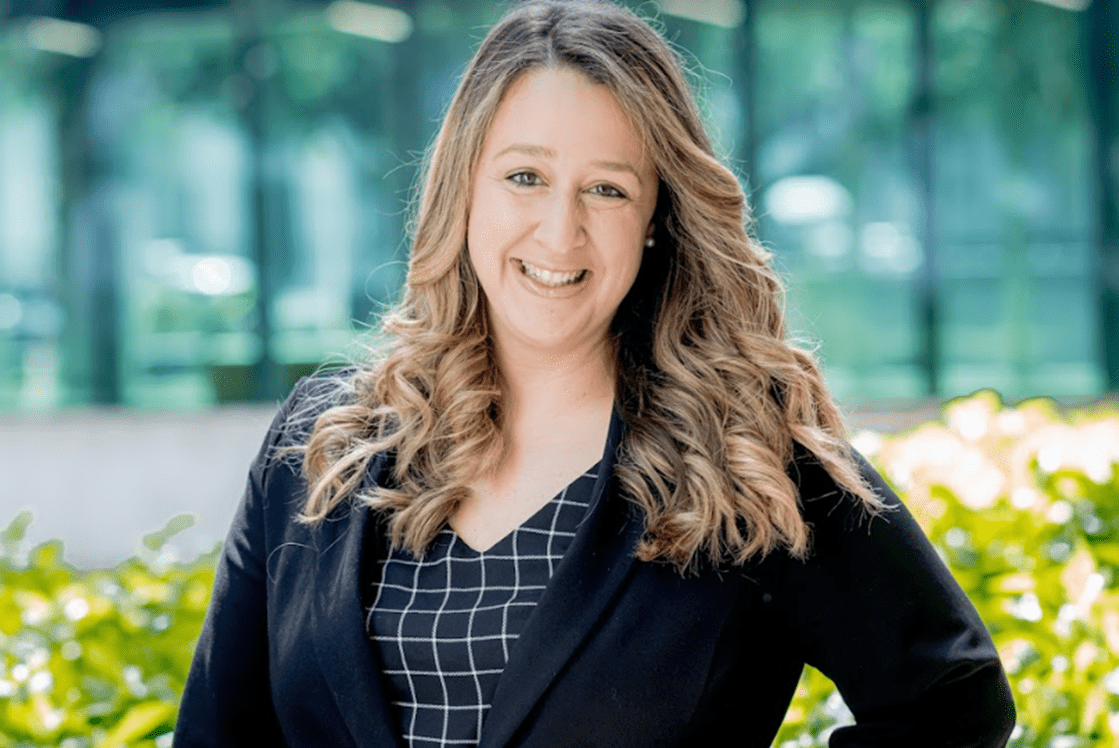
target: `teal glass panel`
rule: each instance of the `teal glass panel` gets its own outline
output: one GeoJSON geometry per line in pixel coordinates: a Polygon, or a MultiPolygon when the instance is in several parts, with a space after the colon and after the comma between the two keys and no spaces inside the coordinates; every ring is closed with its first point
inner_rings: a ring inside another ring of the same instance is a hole
{"type": "MultiPolygon", "coordinates": [[[[353,342],[399,294],[407,257],[410,202],[425,152],[471,52],[503,8],[496,3],[422,0],[373,18],[342,18],[335,3],[214,4],[188,12],[143,12],[106,20],[88,57],[37,48],[27,19],[9,19],[0,30],[0,411],[109,402],[141,407],[192,407],[229,400],[275,399],[297,375],[356,353],[353,342]]],[[[1084,13],[1026,0],[836,0],[625,1],[659,25],[684,55],[716,146],[743,180],[758,219],[758,231],[789,283],[789,330],[819,350],[833,391],[847,402],[903,399],[927,395],[926,332],[937,340],[940,396],[991,386],[1009,395],[1091,396],[1102,391],[1099,232],[1101,221],[1083,40],[1084,13]],[[919,90],[921,12],[931,17],[934,96],[926,102],[919,90]],[[920,294],[927,277],[935,281],[936,328],[927,330],[920,294]],[[930,151],[916,134],[924,111],[933,112],[930,151]],[[921,160],[932,157],[932,179],[927,183],[921,160]]]]}
{"type": "Polygon", "coordinates": [[[980,387],[993,387],[1011,398],[1034,395],[1087,396],[1098,394],[1105,385],[1097,353],[1100,330],[1097,312],[1095,248],[1096,202],[1092,187],[1091,126],[1087,107],[1080,13],[1037,2],[1005,2],[998,0],[945,0],[934,6],[934,46],[936,51],[935,220],[939,238],[938,264],[944,395],[964,394],[980,387]]]}
{"type": "Polygon", "coordinates": [[[925,218],[907,151],[908,115],[914,89],[914,22],[912,4],[903,2],[822,3],[793,0],[766,0],[754,4],[757,71],[754,99],[758,134],[755,199],[761,237],[772,250],[789,283],[789,326],[794,336],[818,346],[832,390],[846,400],[883,400],[913,397],[924,392],[925,375],[920,362],[915,283],[926,256],[918,237],[925,218]]]}
{"type": "Polygon", "coordinates": [[[56,276],[58,258],[60,197],[58,186],[59,160],[56,144],[58,123],[51,80],[58,68],[57,56],[31,48],[26,39],[25,26],[0,28],[0,410],[52,408],[72,399],[64,386],[60,366],[64,357],[62,333],[64,319],[56,276]]]}
{"type": "MultiPolygon", "coordinates": [[[[714,149],[726,160],[746,187],[748,180],[750,149],[747,104],[749,85],[746,54],[747,50],[746,5],[742,0],[718,0],[708,3],[696,3],[685,0],[663,0],[655,6],[658,13],[650,19],[671,42],[681,56],[714,149]]],[[[649,4],[633,3],[633,10],[648,17],[649,4]]]]}
{"type": "Polygon", "coordinates": [[[120,399],[126,405],[163,408],[192,407],[217,401],[221,367],[250,364],[262,354],[255,312],[259,291],[258,269],[251,259],[251,144],[237,108],[244,85],[236,74],[237,37],[224,12],[182,14],[148,14],[113,25],[89,85],[89,145],[98,163],[93,184],[79,198],[89,204],[86,215],[75,217],[78,232],[86,222],[111,227],[70,248],[77,265],[102,254],[118,259],[114,288],[118,313],[120,399]],[[97,249],[99,243],[112,244],[111,249],[97,249]]]}
{"type": "Polygon", "coordinates": [[[401,13],[396,17],[403,26],[396,36],[372,38],[338,30],[325,8],[315,8],[278,18],[265,32],[258,49],[267,66],[258,85],[265,95],[261,149],[271,174],[265,200],[265,235],[270,258],[269,315],[271,323],[270,359],[292,377],[313,370],[320,362],[345,359],[358,326],[369,322],[371,308],[389,301],[403,279],[399,215],[405,206],[384,178],[400,166],[391,136],[391,113],[401,107],[389,87],[403,32],[410,34],[411,17],[401,13]]]}
{"type": "Polygon", "coordinates": [[[344,361],[361,354],[354,337],[375,329],[380,311],[397,299],[406,270],[410,213],[423,157],[477,40],[461,30],[487,27],[498,9],[486,4],[421,3],[409,14],[396,10],[383,17],[340,17],[327,6],[281,16],[265,33],[261,48],[268,61],[265,146],[274,171],[274,189],[279,200],[271,207],[279,225],[267,234],[275,258],[269,302],[272,325],[271,358],[292,377],[325,362],[344,361]]]}

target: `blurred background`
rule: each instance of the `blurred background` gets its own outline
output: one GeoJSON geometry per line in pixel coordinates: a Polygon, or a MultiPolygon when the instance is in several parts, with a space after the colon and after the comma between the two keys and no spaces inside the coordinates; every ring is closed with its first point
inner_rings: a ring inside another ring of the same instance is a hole
{"type": "MultiPolygon", "coordinates": [[[[395,297],[406,269],[408,204],[419,164],[470,53],[507,4],[476,0],[337,0],[0,0],[0,526],[24,506],[37,513],[29,538],[63,537],[69,559],[81,565],[111,564],[133,552],[139,537],[179,511],[197,513],[200,522],[180,539],[186,556],[209,547],[224,534],[248,464],[278,401],[299,376],[354,353],[353,341],[395,297]]],[[[1010,401],[1044,394],[1065,403],[1091,402],[1119,387],[1119,0],[649,0],[627,4],[655,20],[686,57],[715,140],[750,194],[760,234],[788,281],[790,328],[819,349],[829,383],[855,424],[897,429],[934,414],[942,400],[990,387],[1010,401]]]]}

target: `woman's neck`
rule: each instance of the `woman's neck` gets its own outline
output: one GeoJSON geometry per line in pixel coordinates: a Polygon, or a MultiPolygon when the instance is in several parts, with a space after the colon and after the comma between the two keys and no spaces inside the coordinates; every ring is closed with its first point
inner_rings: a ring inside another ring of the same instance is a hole
{"type": "Polygon", "coordinates": [[[520,349],[516,355],[495,346],[506,388],[503,401],[503,438],[499,446],[501,451],[472,481],[470,496],[463,500],[450,518],[450,525],[467,544],[478,550],[488,548],[533,515],[545,503],[601,458],[609,429],[613,399],[613,369],[603,349],[591,355],[535,356],[520,349]]]}
{"type": "Polygon", "coordinates": [[[561,418],[576,411],[611,409],[614,396],[614,366],[608,343],[604,341],[597,346],[559,354],[550,354],[522,350],[512,351],[496,345],[498,362],[506,385],[505,406],[509,427],[524,419],[561,418]]]}

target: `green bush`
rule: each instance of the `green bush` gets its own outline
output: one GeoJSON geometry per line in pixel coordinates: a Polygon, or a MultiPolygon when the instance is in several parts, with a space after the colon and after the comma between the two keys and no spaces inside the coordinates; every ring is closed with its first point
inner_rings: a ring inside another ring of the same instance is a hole
{"type": "MultiPolygon", "coordinates": [[[[1119,410],[1080,411],[1064,418],[1048,400],[1034,400],[1009,408],[992,392],[983,392],[947,405],[942,423],[930,423],[904,435],[857,434],[854,441],[903,497],[987,623],[1010,678],[1019,715],[1011,747],[1092,748],[1119,745],[1119,472],[1119,410]]],[[[851,720],[832,684],[817,671],[807,671],[776,743],[781,748],[824,745],[831,730],[851,720]]]]}
{"type": "Polygon", "coordinates": [[[133,746],[169,748],[181,691],[209,598],[217,551],[188,564],[172,563],[165,546],[167,538],[192,524],[190,517],[176,517],[162,530],[145,537],[141,554],[112,569],[80,571],[63,562],[61,542],[52,541],[28,550],[22,539],[31,515],[24,511],[0,536],[0,748],[55,746],[70,748],[133,746]]]}
{"type": "MultiPolygon", "coordinates": [[[[902,495],[989,625],[1010,677],[1020,715],[1012,747],[1101,748],[1119,743],[1119,434],[1119,410],[1094,410],[1063,416],[1047,401],[1037,400],[1006,408],[992,392],[949,403],[942,420],[901,435],[857,434],[854,441],[902,495]]],[[[191,521],[177,516],[162,530],[146,537],[140,555],[113,569],[81,571],[64,564],[58,540],[28,549],[22,539],[31,516],[24,512],[0,536],[0,747],[170,746],[176,708],[209,597],[216,551],[188,564],[172,562],[164,543],[191,521]]],[[[807,670],[776,742],[780,748],[822,746],[834,728],[851,720],[832,684],[819,672],[807,670]]]]}

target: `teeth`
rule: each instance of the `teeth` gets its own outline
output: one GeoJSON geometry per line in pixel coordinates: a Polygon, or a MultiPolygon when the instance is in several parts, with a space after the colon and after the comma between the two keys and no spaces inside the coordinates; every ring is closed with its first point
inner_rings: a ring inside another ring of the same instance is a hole
{"type": "Polygon", "coordinates": [[[521,260],[521,267],[523,272],[531,278],[543,284],[551,286],[560,286],[572,284],[582,279],[586,271],[580,270],[567,273],[559,273],[546,270],[532,265],[521,260]]]}

